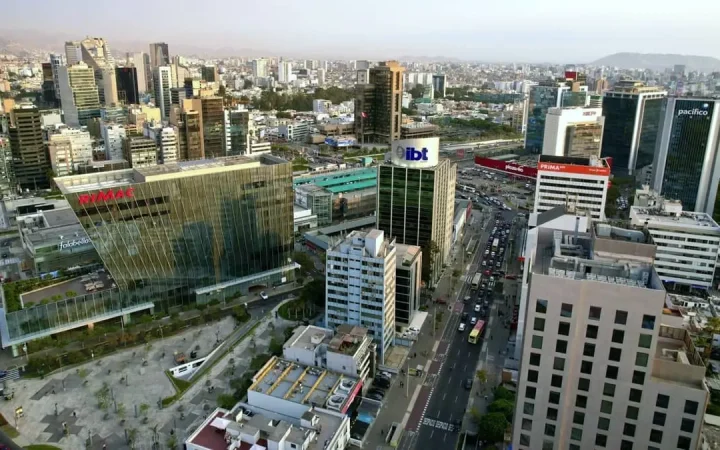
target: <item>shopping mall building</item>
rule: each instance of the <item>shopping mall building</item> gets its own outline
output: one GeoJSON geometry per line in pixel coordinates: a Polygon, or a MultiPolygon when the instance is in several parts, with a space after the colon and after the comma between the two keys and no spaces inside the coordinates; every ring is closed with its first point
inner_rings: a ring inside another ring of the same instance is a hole
{"type": "Polygon", "coordinates": [[[284,160],[267,154],[256,158],[238,156],[55,178],[55,182],[68,201],[110,276],[112,288],[90,292],[79,292],[76,297],[25,307],[9,313],[5,300],[0,314],[0,334],[3,348],[14,347],[28,341],[92,323],[154,308],[166,309],[174,305],[220,299],[292,281],[296,264],[291,260],[293,248],[293,211],[292,166],[284,160]]]}

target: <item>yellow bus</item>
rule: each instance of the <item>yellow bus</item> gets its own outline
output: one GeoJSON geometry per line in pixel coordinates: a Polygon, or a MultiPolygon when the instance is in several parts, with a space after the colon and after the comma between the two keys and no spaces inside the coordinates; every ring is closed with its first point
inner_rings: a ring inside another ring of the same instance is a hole
{"type": "Polygon", "coordinates": [[[468,342],[475,344],[479,341],[485,326],[485,322],[479,319],[471,331],[468,338],[468,342]]]}

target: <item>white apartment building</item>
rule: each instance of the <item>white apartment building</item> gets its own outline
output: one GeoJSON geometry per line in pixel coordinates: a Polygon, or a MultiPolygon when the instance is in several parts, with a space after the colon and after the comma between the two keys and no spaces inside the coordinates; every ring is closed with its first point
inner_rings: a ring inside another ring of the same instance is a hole
{"type": "Polygon", "coordinates": [[[73,174],[74,170],[72,155],[72,146],[69,140],[65,139],[54,139],[51,135],[48,145],[48,152],[50,160],[51,168],[54,174],[59,177],[73,174]]]}
{"type": "Polygon", "coordinates": [[[103,123],[101,125],[101,135],[105,145],[106,160],[112,160],[123,159],[123,141],[127,136],[125,126],[114,124],[103,123]]]}
{"type": "Polygon", "coordinates": [[[549,108],[546,117],[542,154],[554,156],[579,157],[587,158],[600,156],[604,126],[604,119],[601,108],[564,107],[566,108],[549,108]]]}
{"type": "Polygon", "coordinates": [[[268,64],[268,60],[263,58],[259,59],[252,60],[252,66],[253,76],[256,78],[264,78],[268,76],[268,72],[267,68],[268,64]]]}
{"type": "Polygon", "coordinates": [[[81,129],[64,127],[59,129],[57,134],[51,136],[50,139],[61,140],[66,140],[70,142],[72,150],[72,159],[74,164],[85,163],[93,160],[93,140],[89,133],[85,128],[81,129]]]}
{"type": "Polygon", "coordinates": [[[152,128],[146,122],[144,130],[144,135],[156,142],[157,150],[157,162],[163,164],[177,162],[178,156],[178,137],[175,128],[171,127],[162,127],[152,128]]]}
{"type": "MultiPolygon", "coordinates": [[[[289,83],[293,81],[292,72],[292,63],[288,61],[280,61],[278,64],[278,82],[283,83],[289,83]]],[[[253,70],[255,70],[255,61],[253,61],[253,70]]]]}
{"type": "Polygon", "coordinates": [[[565,206],[578,212],[585,211],[590,212],[594,220],[603,220],[610,173],[610,169],[606,161],[598,158],[576,158],[541,155],[539,158],[536,185],[536,192],[533,213],[540,213],[559,206],[565,206]]]}
{"type": "Polygon", "coordinates": [[[155,105],[160,109],[162,119],[167,120],[170,114],[171,104],[172,75],[170,66],[161,66],[154,69],[153,74],[154,91],[155,105]]]}
{"type": "Polygon", "coordinates": [[[92,139],[87,131],[79,129],[65,128],[60,128],[57,133],[50,135],[48,141],[48,151],[52,170],[56,176],[62,176],[74,174],[75,167],[79,164],[92,161],[92,139]]]}
{"type": "Polygon", "coordinates": [[[711,288],[720,246],[720,227],[708,214],[700,212],[684,212],[680,202],[666,200],[654,194],[647,188],[636,194],[637,202],[630,210],[631,226],[647,229],[657,247],[655,266],[657,273],[664,282],[702,289],[711,288]]]}
{"type": "Polygon", "coordinates": [[[278,126],[278,137],[285,139],[289,141],[304,142],[306,141],[311,131],[311,125],[307,122],[301,122],[299,121],[278,126]]]}
{"type": "Polygon", "coordinates": [[[652,264],[656,246],[640,241],[644,234],[637,231],[616,238],[608,225],[586,233],[539,229],[534,259],[530,263],[531,277],[518,382],[518,390],[512,437],[513,448],[520,450],[651,449],[697,449],[701,433],[705,407],[709,394],[705,384],[705,366],[690,337],[684,329],[663,325],[666,291],[652,264]]]}
{"type": "Polygon", "coordinates": [[[358,325],[367,328],[380,348],[378,361],[382,364],[389,348],[393,344],[395,330],[396,248],[394,240],[388,242],[382,230],[372,230],[368,232],[353,231],[342,241],[328,250],[326,255],[326,323],[328,327],[335,328],[344,324],[358,325]]]}
{"type": "Polygon", "coordinates": [[[333,103],[328,100],[320,99],[313,99],[313,112],[316,113],[328,114],[333,103]]]}

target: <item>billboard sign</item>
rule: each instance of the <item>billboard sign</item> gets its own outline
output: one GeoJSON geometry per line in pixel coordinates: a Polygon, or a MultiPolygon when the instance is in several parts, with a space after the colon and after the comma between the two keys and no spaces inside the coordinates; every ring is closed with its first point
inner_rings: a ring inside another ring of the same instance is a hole
{"type": "Polygon", "coordinates": [[[404,167],[413,168],[420,168],[436,166],[438,162],[439,148],[439,137],[434,137],[430,138],[408,139],[393,141],[390,154],[393,164],[404,167]]]}
{"type": "Polygon", "coordinates": [[[544,162],[538,162],[538,170],[541,171],[574,174],[585,175],[606,176],[610,176],[610,168],[606,167],[588,166],[556,163],[544,162]]]}
{"type": "Polygon", "coordinates": [[[86,245],[91,243],[90,239],[86,237],[80,239],[65,241],[61,241],[58,245],[58,249],[61,250],[72,248],[78,246],[86,245]]]}
{"type": "Polygon", "coordinates": [[[537,178],[537,169],[532,167],[522,165],[512,162],[477,156],[475,158],[475,164],[490,169],[506,173],[511,175],[529,178],[537,178]]]}
{"type": "Polygon", "coordinates": [[[77,197],[80,205],[93,204],[99,201],[105,202],[111,200],[117,200],[127,198],[134,198],[134,188],[131,187],[126,189],[111,189],[90,194],[81,194],[77,197]]]}

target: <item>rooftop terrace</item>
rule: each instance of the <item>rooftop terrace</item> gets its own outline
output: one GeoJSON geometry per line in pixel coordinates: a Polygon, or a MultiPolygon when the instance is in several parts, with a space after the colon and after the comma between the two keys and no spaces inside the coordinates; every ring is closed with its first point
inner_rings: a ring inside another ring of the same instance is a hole
{"type": "Polygon", "coordinates": [[[665,225],[679,225],[685,227],[695,227],[700,229],[699,231],[705,230],[716,232],[720,232],[720,226],[713,220],[711,216],[703,212],[690,212],[684,211],[677,213],[667,211],[660,207],[645,207],[633,206],[631,209],[631,217],[633,225],[640,226],[644,225],[646,222],[665,225]]]}
{"type": "Polygon", "coordinates": [[[652,375],[654,379],[700,389],[705,389],[705,365],[700,355],[693,344],[690,334],[685,329],[666,326],[661,326],[659,331],[652,371],[652,375]]]}

